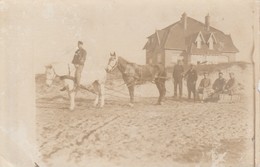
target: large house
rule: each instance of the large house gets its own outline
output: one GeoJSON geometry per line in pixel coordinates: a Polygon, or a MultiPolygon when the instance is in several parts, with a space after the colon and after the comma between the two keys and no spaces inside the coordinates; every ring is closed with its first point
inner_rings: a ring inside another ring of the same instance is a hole
{"type": "Polygon", "coordinates": [[[205,24],[190,17],[188,17],[186,13],[183,13],[181,20],[161,30],[156,30],[155,33],[148,37],[148,40],[144,48],[146,51],[146,63],[151,64],[162,63],[167,67],[171,66],[179,60],[183,60],[184,64],[201,64],[199,63],[208,64],[215,64],[227,62],[235,62],[236,53],[238,53],[238,49],[234,45],[231,36],[225,34],[221,31],[211,26],[210,25],[210,17],[208,14],[205,18],[205,24]]]}

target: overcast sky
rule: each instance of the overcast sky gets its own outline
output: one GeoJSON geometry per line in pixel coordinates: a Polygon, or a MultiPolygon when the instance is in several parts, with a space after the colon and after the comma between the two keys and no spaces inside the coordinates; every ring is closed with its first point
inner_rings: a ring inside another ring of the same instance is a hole
{"type": "Polygon", "coordinates": [[[137,63],[144,64],[145,60],[145,51],[142,49],[146,42],[148,36],[155,32],[155,29],[161,29],[180,20],[181,14],[185,11],[188,16],[198,20],[204,22],[204,17],[209,13],[211,17],[211,26],[219,29],[227,34],[231,34],[234,44],[240,51],[237,57],[238,60],[249,61],[253,38],[252,28],[254,16],[253,9],[253,1],[247,0],[182,0],[124,0],[97,0],[93,1],[89,0],[76,1],[66,0],[18,1],[12,0],[8,1],[0,0],[1,24],[1,35],[2,43],[5,47],[5,53],[8,58],[15,54],[24,59],[32,59],[32,54],[33,56],[34,68],[37,73],[43,72],[43,66],[51,62],[58,61],[66,61],[70,62],[76,49],[78,40],[83,41],[88,54],[90,65],[95,63],[102,65],[106,63],[109,53],[115,51],[119,56],[123,56],[129,60],[137,63]]]}

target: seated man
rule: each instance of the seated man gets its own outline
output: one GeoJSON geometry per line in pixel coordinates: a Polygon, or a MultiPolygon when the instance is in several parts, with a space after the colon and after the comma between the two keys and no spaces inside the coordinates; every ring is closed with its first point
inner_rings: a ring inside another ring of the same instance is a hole
{"type": "Polygon", "coordinates": [[[227,83],[224,87],[223,93],[227,94],[232,95],[235,93],[236,89],[236,84],[237,86],[235,78],[234,73],[229,73],[230,78],[227,83]]]}
{"type": "Polygon", "coordinates": [[[225,85],[226,81],[223,77],[223,73],[221,72],[219,72],[219,78],[217,78],[213,84],[212,88],[214,92],[213,93],[211,96],[213,98],[217,98],[218,101],[219,99],[219,94],[222,93],[225,85]]]}
{"type": "Polygon", "coordinates": [[[211,82],[209,78],[208,77],[208,73],[205,72],[204,75],[204,77],[201,81],[198,88],[199,99],[202,101],[203,101],[207,98],[211,91],[211,87],[209,86],[211,86],[211,82]]]}

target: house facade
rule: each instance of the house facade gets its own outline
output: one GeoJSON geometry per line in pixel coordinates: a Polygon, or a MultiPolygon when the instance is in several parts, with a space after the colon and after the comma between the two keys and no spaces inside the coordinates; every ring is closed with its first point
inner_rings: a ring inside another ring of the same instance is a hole
{"type": "Polygon", "coordinates": [[[239,51],[238,50],[233,43],[231,36],[225,34],[221,31],[211,26],[210,25],[210,17],[208,14],[205,18],[205,23],[200,22],[190,17],[188,17],[186,13],[183,13],[181,19],[177,22],[161,30],[156,30],[155,33],[148,37],[148,40],[144,47],[146,51],[146,64],[154,64],[161,63],[168,67],[174,65],[178,60],[182,60],[184,64],[215,64],[229,62],[234,62],[236,59],[236,55],[239,51]]]}

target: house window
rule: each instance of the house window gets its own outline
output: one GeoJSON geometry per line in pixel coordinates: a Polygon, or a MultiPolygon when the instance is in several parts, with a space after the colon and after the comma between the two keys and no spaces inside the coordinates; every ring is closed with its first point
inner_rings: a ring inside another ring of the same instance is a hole
{"type": "Polygon", "coordinates": [[[208,42],[209,48],[211,51],[213,48],[213,41],[211,37],[208,42]]]}
{"type": "Polygon", "coordinates": [[[209,49],[212,50],[214,49],[214,43],[217,43],[216,39],[213,33],[212,32],[207,42],[209,49]]]}
{"type": "Polygon", "coordinates": [[[197,48],[200,49],[201,47],[201,40],[199,40],[195,43],[197,43],[197,48]]]}
{"type": "Polygon", "coordinates": [[[196,44],[198,49],[200,49],[203,41],[204,43],[205,41],[203,37],[201,32],[199,32],[196,38],[195,42],[196,44]]]}

